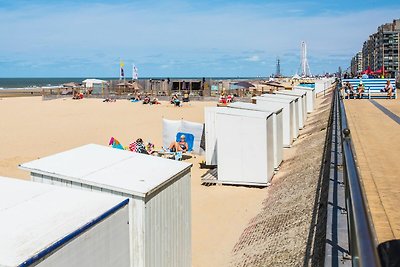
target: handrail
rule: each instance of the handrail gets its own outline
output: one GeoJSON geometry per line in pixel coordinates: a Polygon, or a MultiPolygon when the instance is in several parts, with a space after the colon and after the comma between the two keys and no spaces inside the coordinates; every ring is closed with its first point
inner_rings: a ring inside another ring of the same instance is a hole
{"type": "Polygon", "coordinates": [[[335,100],[339,111],[342,134],[341,133],[344,170],[343,168],[346,187],[346,201],[349,226],[349,232],[350,252],[352,259],[353,266],[381,266],[377,250],[376,239],[375,233],[372,227],[372,221],[369,215],[369,211],[367,207],[365,196],[361,183],[356,163],[356,159],[351,138],[351,135],[347,120],[345,108],[343,101],[338,90],[336,90],[335,100]]]}

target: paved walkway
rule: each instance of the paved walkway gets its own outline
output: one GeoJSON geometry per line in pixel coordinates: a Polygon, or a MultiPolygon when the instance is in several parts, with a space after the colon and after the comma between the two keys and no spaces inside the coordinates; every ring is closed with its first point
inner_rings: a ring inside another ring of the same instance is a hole
{"type": "Polygon", "coordinates": [[[399,122],[400,118],[400,100],[352,100],[345,100],[346,112],[356,152],[357,159],[362,181],[366,192],[368,203],[377,235],[379,243],[389,240],[396,239],[400,239],[400,126],[399,122]]]}

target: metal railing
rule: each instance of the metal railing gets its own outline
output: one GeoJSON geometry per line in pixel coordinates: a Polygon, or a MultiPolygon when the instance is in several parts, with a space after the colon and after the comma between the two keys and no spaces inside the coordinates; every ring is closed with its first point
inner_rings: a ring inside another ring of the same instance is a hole
{"type": "Polygon", "coordinates": [[[371,219],[369,213],[365,196],[360,179],[356,163],[356,159],[352,142],[351,135],[347,120],[345,108],[342,97],[339,90],[335,90],[334,100],[336,109],[339,113],[340,118],[339,122],[342,130],[340,134],[342,144],[343,166],[343,172],[346,189],[346,204],[348,220],[350,252],[353,267],[354,266],[381,266],[377,249],[377,242],[371,219]]]}

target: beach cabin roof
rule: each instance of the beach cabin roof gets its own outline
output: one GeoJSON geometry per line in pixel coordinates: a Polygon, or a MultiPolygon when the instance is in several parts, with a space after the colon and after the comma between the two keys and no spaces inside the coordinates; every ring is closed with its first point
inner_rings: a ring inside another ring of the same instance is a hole
{"type": "Polygon", "coordinates": [[[70,189],[4,177],[0,177],[0,220],[1,224],[0,231],[0,266],[19,266],[28,260],[35,258],[39,252],[46,252],[51,253],[51,249],[49,246],[53,245],[57,242],[69,242],[66,237],[78,231],[86,226],[90,223],[94,223],[113,210],[129,202],[126,198],[96,193],[90,193],[83,191],[70,189]]]}
{"type": "Polygon", "coordinates": [[[86,79],[82,81],[82,83],[91,84],[100,84],[107,83],[107,81],[98,79],[86,79]]]}
{"type": "Polygon", "coordinates": [[[94,144],[89,144],[74,149],[22,164],[20,167],[33,173],[51,176],[62,179],[66,177],[73,182],[85,184],[132,195],[144,197],[157,189],[181,173],[190,170],[192,164],[127,151],[94,144]]]}
{"type": "Polygon", "coordinates": [[[78,83],[74,82],[71,82],[63,84],[63,87],[72,87],[73,88],[78,87],[81,85],[78,83]]]}
{"type": "Polygon", "coordinates": [[[230,106],[227,107],[236,108],[252,110],[262,111],[267,112],[271,112],[278,113],[282,111],[282,108],[272,107],[268,107],[262,106],[255,104],[243,102],[234,102],[228,105],[230,106]]]}
{"type": "Polygon", "coordinates": [[[220,108],[222,109],[217,109],[216,112],[218,114],[222,114],[238,116],[246,117],[261,118],[266,119],[272,115],[274,113],[271,111],[264,111],[248,110],[244,109],[226,108],[220,108]]]}

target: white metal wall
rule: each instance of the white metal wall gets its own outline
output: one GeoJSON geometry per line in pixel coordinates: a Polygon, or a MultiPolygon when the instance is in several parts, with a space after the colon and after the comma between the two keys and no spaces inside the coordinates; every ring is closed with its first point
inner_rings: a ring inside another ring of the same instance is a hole
{"type": "Polygon", "coordinates": [[[189,172],[181,178],[176,180],[170,185],[147,201],[145,213],[145,247],[146,251],[145,262],[145,267],[156,267],[160,266],[171,267],[187,267],[191,266],[191,177],[189,172]]]}
{"type": "Polygon", "coordinates": [[[146,200],[137,196],[129,195],[120,192],[69,181],[50,176],[43,175],[35,173],[31,173],[32,181],[67,187],[73,187],[91,191],[99,191],[105,193],[117,195],[126,196],[130,198],[129,205],[130,232],[131,247],[130,251],[131,265],[135,267],[166,266],[186,267],[191,266],[191,179],[190,170],[186,173],[176,177],[170,185],[157,193],[152,199],[146,200]],[[164,264],[158,265],[161,261],[164,264]]]}
{"type": "Polygon", "coordinates": [[[129,240],[128,206],[125,206],[119,210],[66,244],[49,256],[44,259],[35,266],[46,267],[68,267],[72,266],[81,267],[124,267],[129,266],[130,259],[129,240]]]}
{"type": "Polygon", "coordinates": [[[306,104],[306,109],[308,113],[311,113],[314,109],[315,93],[315,89],[311,88],[307,88],[299,86],[295,86],[297,87],[294,87],[294,91],[303,92],[307,93],[306,94],[307,101],[306,104]]]}
{"type": "Polygon", "coordinates": [[[282,111],[278,113],[275,113],[274,117],[275,123],[274,134],[275,142],[274,140],[275,148],[275,157],[274,168],[278,168],[280,165],[283,159],[283,111],[282,111]]]}
{"type": "Polygon", "coordinates": [[[269,122],[265,119],[243,116],[236,116],[216,113],[216,131],[218,137],[222,136],[225,138],[218,138],[218,151],[219,155],[218,166],[218,180],[223,183],[231,184],[264,185],[268,183],[273,174],[274,165],[273,150],[273,128],[271,116],[269,122]],[[253,156],[256,151],[258,156],[253,156]]]}
{"type": "Polygon", "coordinates": [[[205,136],[206,152],[205,150],[206,164],[209,165],[217,165],[217,139],[215,129],[215,115],[217,108],[211,107],[206,107],[205,110],[205,136]]]}
{"type": "Polygon", "coordinates": [[[276,94],[281,95],[293,96],[298,98],[297,104],[298,106],[298,115],[297,113],[298,119],[298,126],[301,130],[303,128],[305,123],[306,117],[306,99],[304,95],[300,95],[299,93],[288,90],[280,90],[282,91],[277,91],[276,94]]]}
{"type": "MultiPolygon", "coordinates": [[[[271,108],[269,111],[273,113],[272,117],[273,127],[273,138],[274,164],[274,168],[277,169],[280,165],[283,159],[283,120],[282,116],[283,112],[282,109],[279,110],[275,112],[274,113],[271,108]]],[[[268,109],[264,107],[264,108],[259,105],[252,104],[250,105],[255,107],[250,107],[246,105],[244,106],[237,105],[231,106],[231,108],[248,110],[263,111],[267,111],[268,109]]]]}
{"type": "Polygon", "coordinates": [[[288,103],[276,101],[272,101],[268,98],[258,98],[256,104],[263,107],[270,108],[282,108],[282,113],[283,129],[282,127],[283,135],[283,143],[284,147],[290,147],[293,141],[294,131],[293,126],[292,128],[293,113],[292,109],[293,109],[292,105],[288,103]]]}
{"type": "Polygon", "coordinates": [[[292,113],[293,118],[292,122],[293,124],[294,134],[293,138],[294,140],[297,139],[298,135],[299,135],[299,131],[300,127],[299,126],[299,107],[298,100],[296,100],[292,102],[293,104],[292,113]]]}

